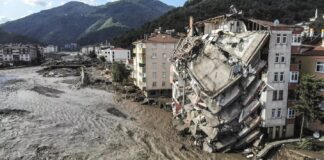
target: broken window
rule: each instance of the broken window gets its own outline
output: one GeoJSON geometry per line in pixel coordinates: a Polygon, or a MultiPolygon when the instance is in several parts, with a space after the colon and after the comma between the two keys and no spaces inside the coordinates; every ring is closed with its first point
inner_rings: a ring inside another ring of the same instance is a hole
{"type": "Polygon", "coordinates": [[[277,111],[277,118],[281,118],[281,109],[280,107],[277,111]]]}
{"type": "Polygon", "coordinates": [[[276,109],[272,109],[272,111],[271,118],[275,118],[275,113],[276,109]]]}
{"type": "Polygon", "coordinates": [[[277,39],[276,43],[279,44],[281,43],[281,34],[277,34],[277,39]]]}

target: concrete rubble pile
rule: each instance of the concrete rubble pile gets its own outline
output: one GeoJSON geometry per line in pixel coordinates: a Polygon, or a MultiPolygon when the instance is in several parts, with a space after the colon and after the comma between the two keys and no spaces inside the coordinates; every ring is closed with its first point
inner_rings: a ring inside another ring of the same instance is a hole
{"type": "Polygon", "coordinates": [[[247,31],[235,33],[219,29],[210,34],[206,34],[202,36],[191,36],[181,39],[171,60],[173,63],[173,97],[174,101],[173,110],[174,115],[177,122],[176,129],[183,131],[188,131],[195,138],[195,145],[202,147],[206,152],[226,152],[232,150],[240,150],[252,146],[258,147],[264,136],[260,130],[261,116],[261,106],[260,95],[266,85],[262,80],[262,72],[264,72],[266,67],[266,61],[261,60],[260,53],[270,34],[265,31],[247,31]]]}

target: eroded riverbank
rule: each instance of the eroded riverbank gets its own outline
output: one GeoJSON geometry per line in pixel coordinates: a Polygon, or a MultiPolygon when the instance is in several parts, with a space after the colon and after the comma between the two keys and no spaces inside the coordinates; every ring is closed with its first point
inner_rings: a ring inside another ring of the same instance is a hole
{"type": "Polygon", "coordinates": [[[118,104],[114,102],[114,94],[100,90],[87,88],[81,89],[77,89],[72,85],[64,82],[78,78],[79,77],[61,78],[44,78],[35,72],[42,68],[36,67],[32,68],[18,69],[0,71],[0,155],[1,159],[82,159],[91,159],[95,160],[100,159],[241,159],[240,155],[232,154],[211,154],[205,153],[191,146],[189,140],[178,135],[172,127],[171,114],[158,108],[146,106],[142,106],[126,101],[118,104]]]}

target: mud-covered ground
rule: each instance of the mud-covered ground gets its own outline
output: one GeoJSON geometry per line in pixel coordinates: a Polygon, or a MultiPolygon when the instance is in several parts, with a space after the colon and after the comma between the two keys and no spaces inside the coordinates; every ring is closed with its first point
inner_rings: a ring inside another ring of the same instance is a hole
{"type": "Polygon", "coordinates": [[[101,90],[86,88],[77,90],[70,82],[75,82],[78,77],[62,78],[44,78],[35,72],[41,69],[40,67],[9,70],[0,70],[0,160],[14,160],[18,159],[29,160],[57,159],[94,160],[105,160],[128,159],[132,160],[153,159],[241,159],[240,155],[236,154],[207,154],[191,146],[191,141],[178,135],[172,127],[171,114],[156,107],[142,106],[126,101],[118,104],[114,102],[115,95],[101,90]]]}

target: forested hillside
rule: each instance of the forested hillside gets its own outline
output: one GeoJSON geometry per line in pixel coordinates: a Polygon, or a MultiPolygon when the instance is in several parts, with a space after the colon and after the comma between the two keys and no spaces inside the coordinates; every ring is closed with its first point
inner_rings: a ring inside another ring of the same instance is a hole
{"type": "Polygon", "coordinates": [[[276,19],[279,19],[281,23],[292,24],[308,20],[308,18],[313,17],[315,12],[316,7],[322,14],[324,10],[324,5],[323,0],[191,0],[186,2],[185,6],[174,9],[166,14],[155,20],[151,22],[144,24],[141,28],[132,30],[127,32],[121,36],[113,40],[113,44],[117,46],[130,47],[132,42],[137,39],[141,38],[144,34],[152,32],[155,28],[162,27],[162,29],[175,29],[180,32],[185,32],[185,28],[188,24],[189,16],[193,16],[196,20],[201,20],[220,15],[225,14],[229,12],[229,8],[233,3],[237,9],[244,11],[244,16],[249,17],[266,20],[272,21],[276,19]]]}

